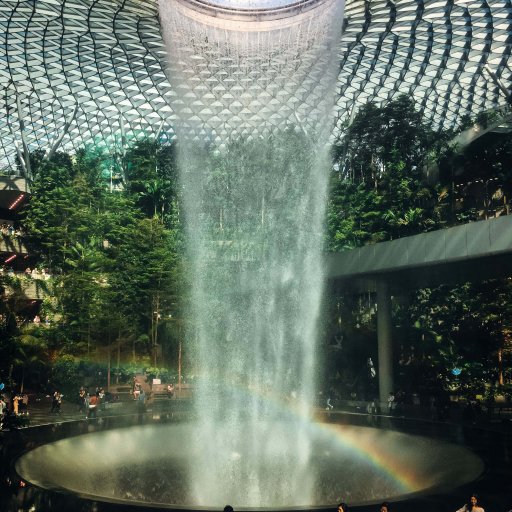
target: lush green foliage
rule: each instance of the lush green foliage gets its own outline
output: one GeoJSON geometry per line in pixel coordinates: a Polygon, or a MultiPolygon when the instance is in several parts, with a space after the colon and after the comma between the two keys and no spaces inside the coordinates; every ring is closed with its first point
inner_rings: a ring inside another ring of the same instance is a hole
{"type": "Polygon", "coordinates": [[[408,376],[418,385],[418,368],[428,368],[431,376],[439,379],[449,389],[456,390],[462,393],[484,393],[486,384],[503,383],[505,377],[512,378],[502,366],[500,361],[512,348],[512,285],[509,279],[471,283],[466,283],[456,286],[444,286],[419,290],[414,293],[407,308],[397,311],[396,319],[401,325],[404,336],[409,342],[408,346],[402,347],[409,358],[413,352],[413,372],[408,376]],[[460,370],[460,375],[453,374],[454,369],[460,370]]]}
{"type": "MultiPolygon", "coordinates": [[[[381,108],[369,103],[357,114],[334,152],[335,166],[328,209],[328,249],[337,251],[439,228],[445,225],[482,219],[508,212],[512,166],[512,136],[488,134],[463,150],[448,143],[454,133],[436,133],[428,126],[407,97],[401,97],[381,108]],[[428,169],[436,168],[440,162],[440,181],[433,184],[426,179],[428,169]]],[[[429,394],[441,389],[474,394],[511,378],[506,362],[512,352],[510,336],[511,291],[509,279],[502,280],[405,291],[394,301],[396,381],[399,388],[429,394]]],[[[353,297],[348,294],[340,294],[331,301],[327,326],[327,363],[331,377],[335,374],[345,390],[354,390],[361,396],[371,384],[366,374],[366,357],[376,358],[376,328],[375,297],[353,297]],[[333,325],[332,318],[339,320],[333,325]]],[[[481,117],[477,122],[486,123],[489,119],[481,117]]],[[[464,129],[473,124],[467,119],[464,129]]]]}
{"type": "Polygon", "coordinates": [[[40,152],[32,154],[33,181],[31,185],[31,199],[23,212],[23,221],[31,250],[40,256],[40,268],[45,268],[53,278],[45,282],[46,296],[41,312],[45,321],[40,325],[23,324],[23,313],[4,299],[2,328],[7,336],[1,346],[2,352],[12,364],[17,379],[23,378],[20,368],[52,364],[56,376],[62,374],[59,364],[82,358],[112,361],[112,366],[119,366],[128,360],[154,362],[164,354],[175,363],[176,335],[163,319],[179,310],[178,289],[182,281],[180,249],[181,244],[174,156],[174,146],[162,146],[152,141],[143,141],[133,146],[125,155],[127,174],[124,189],[112,191],[108,170],[111,163],[109,157],[95,150],[85,149],[72,156],[58,153],[48,162],[40,152]]]}
{"type": "Polygon", "coordinates": [[[452,198],[454,220],[464,222],[490,218],[496,216],[509,213],[512,190],[512,137],[508,134],[489,133],[476,140],[461,153],[443,162],[441,178],[446,184],[454,188],[452,198]]]}
{"type": "MultiPolygon", "coordinates": [[[[4,376],[12,376],[20,384],[44,384],[49,377],[55,386],[76,388],[87,374],[105,376],[106,368],[96,368],[94,361],[106,361],[118,381],[149,365],[149,374],[170,379],[176,374],[177,345],[184,329],[182,314],[186,300],[186,261],[183,257],[175,144],[163,146],[151,140],[142,140],[125,149],[115,163],[109,156],[88,148],[72,156],[59,152],[48,162],[40,151],[32,154],[33,179],[31,200],[22,216],[31,249],[40,256],[40,265],[54,277],[43,283],[47,292],[41,310],[42,325],[26,323],[28,312],[21,309],[24,297],[19,281],[2,273],[0,287],[8,286],[14,293],[3,295],[0,305],[0,359],[4,376]],[[121,190],[112,190],[111,171],[123,186],[121,190]]],[[[507,212],[512,180],[512,137],[505,135],[480,139],[461,154],[446,144],[452,134],[440,134],[429,128],[408,97],[401,97],[381,108],[369,103],[356,116],[333,151],[334,162],[327,216],[327,249],[337,251],[435,229],[454,222],[469,221],[507,212]],[[432,183],[425,179],[427,169],[440,161],[440,182],[432,183]]],[[[483,382],[494,383],[511,378],[502,362],[511,352],[512,289],[508,280],[409,291],[406,303],[395,299],[396,355],[397,380],[399,387],[426,391],[442,387],[448,390],[483,392],[483,382]],[[451,372],[456,368],[462,370],[458,377],[451,372]]],[[[283,209],[273,218],[268,217],[269,205],[294,200],[301,193],[270,172],[277,158],[285,169],[290,155],[299,152],[305,166],[313,158],[300,133],[292,130],[284,141],[266,144],[264,155],[257,141],[233,140],[227,149],[232,159],[210,148],[205,149],[209,172],[206,182],[212,202],[208,213],[212,231],[222,240],[238,239],[246,250],[264,249],[258,238],[264,239],[265,219],[288,226],[283,209]]],[[[377,363],[375,298],[332,294],[326,301],[327,374],[343,383],[344,390],[361,395],[368,381],[367,358],[371,356],[377,363]]]]}
{"type": "Polygon", "coordinates": [[[370,102],[360,110],[346,131],[343,140],[336,146],[334,155],[337,171],[333,173],[328,211],[328,250],[339,250],[391,239],[437,228],[442,224],[442,213],[445,196],[437,187],[427,184],[424,178],[424,168],[441,150],[446,137],[430,129],[407,96],[402,96],[381,109],[370,102]]]}
{"type": "Polygon", "coordinates": [[[125,179],[127,192],[135,198],[137,205],[146,217],[158,217],[167,227],[171,228],[175,222],[178,211],[177,192],[178,188],[177,165],[177,150],[175,144],[164,146],[151,139],[144,139],[134,144],[127,152],[125,158],[125,179]]]}

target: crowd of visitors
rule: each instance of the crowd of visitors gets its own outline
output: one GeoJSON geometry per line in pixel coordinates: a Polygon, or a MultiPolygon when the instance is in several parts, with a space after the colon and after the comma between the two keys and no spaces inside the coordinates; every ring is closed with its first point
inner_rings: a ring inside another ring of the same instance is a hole
{"type": "MultiPolygon", "coordinates": [[[[36,314],[33,319],[33,323],[37,326],[41,325],[42,321],[40,316],[36,314]]],[[[47,314],[44,319],[44,324],[46,327],[50,326],[51,322],[50,318],[47,314]]]]}
{"type": "MultiPolygon", "coordinates": [[[[103,387],[96,387],[95,392],[89,392],[87,388],[81,386],[78,395],[78,412],[84,414],[86,419],[96,419],[97,417],[98,411],[103,409],[107,400],[105,391],[103,387]]],[[[111,401],[116,401],[116,396],[112,395],[110,398],[111,401]]]]}
{"type": "Polygon", "coordinates": [[[51,275],[48,270],[49,269],[43,268],[40,269],[36,267],[32,268],[28,267],[22,272],[15,272],[13,268],[5,265],[1,265],[0,268],[0,274],[6,275],[10,277],[24,277],[29,279],[46,280],[50,279],[51,275]]]}
{"type": "Polygon", "coordinates": [[[32,270],[30,267],[27,267],[24,272],[26,277],[28,278],[35,279],[46,280],[50,279],[51,276],[47,269],[43,268],[39,269],[35,266],[32,270]]]}
{"type": "MultiPolygon", "coordinates": [[[[468,502],[461,508],[455,512],[484,512],[484,509],[478,505],[478,498],[476,494],[472,494],[468,502]]],[[[376,508],[376,512],[391,512],[390,504],[387,502],[383,502],[376,508]]],[[[348,512],[349,508],[345,502],[342,502],[337,505],[337,512],[348,512]]],[[[233,506],[227,504],[224,508],[223,512],[234,512],[233,506]]]]}
{"type": "MultiPolygon", "coordinates": [[[[457,510],[456,512],[485,512],[483,508],[478,505],[478,497],[476,494],[472,494],[469,499],[467,503],[457,510]]],[[[391,508],[389,502],[383,502],[376,508],[376,512],[391,512],[391,508]]],[[[345,502],[337,504],[337,512],[348,512],[349,508],[345,502]]],[[[226,512],[226,508],[223,510],[226,512]]]]}
{"type": "MultiPolygon", "coordinates": [[[[5,390],[2,383],[0,390],[0,416],[1,424],[5,426],[26,426],[28,423],[28,411],[29,395],[26,393],[15,393],[5,390]],[[23,421],[26,415],[27,421],[23,421]]],[[[97,417],[99,411],[104,409],[106,403],[119,402],[119,395],[105,392],[103,387],[97,386],[91,393],[86,387],[81,386],[78,392],[78,412],[84,415],[86,419],[93,419],[97,417]]],[[[56,389],[45,397],[50,400],[49,414],[61,414],[64,395],[59,389],[56,389]]],[[[137,386],[138,412],[144,412],[145,404],[147,398],[142,387],[137,386]]],[[[72,398],[71,402],[76,402],[72,398]]]]}
{"type": "Polygon", "coordinates": [[[408,393],[400,389],[389,392],[385,401],[380,401],[377,395],[360,394],[353,392],[343,398],[336,388],[332,387],[327,391],[318,393],[318,405],[322,406],[326,411],[339,410],[347,410],[366,413],[371,416],[382,415],[388,415],[397,417],[410,416],[427,418],[433,421],[445,421],[459,417],[466,423],[478,424],[490,418],[495,410],[499,413],[507,406],[497,406],[491,400],[479,401],[475,399],[469,400],[463,397],[453,400],[445,393],[425,393],[421,396],[416,392],[408,393]]]}
{"type": "Polygon", "coordinates": [[[29,396],[25,393],[14,393],[9,399],[4,394],[0,395],[0,431],[5,425],[28,426],[30,422],[28,408],[29,396]]]}
{"type": "Polygon", "coordinates": [[[11,267],[6,267],[5,265],[1,265],[0,268],[0,275],[6,275],[9,277],[15,277],[16,275],[13,268],[11,267]]]}
{"type": "Polygon", "coordinates": [[[24,236],[24,232],[22,228],[20,227],[15,228],[14,224],[3,222],[0,226],[0,232],[2,236],[7,237],[16,238],[24,236]]]}

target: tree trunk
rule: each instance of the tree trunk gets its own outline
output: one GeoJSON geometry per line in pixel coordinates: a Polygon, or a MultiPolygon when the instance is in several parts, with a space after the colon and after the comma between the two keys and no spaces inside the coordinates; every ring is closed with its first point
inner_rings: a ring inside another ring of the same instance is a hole
{"type": "Polygon", "coordinates": [[[504,386],[503,366],[502,348],[501,347],[498,351],[498,381],[500,386],[504,386]]]}
{"type": "Polygon", "coordinates": [[[91,334],[91,322],[90,313],[89,315],[88,324],[87,343],[87,353],[88,359],[90,356],[90,352],[91,334]]]}
{"type": "Polygon", "coordinates": [[[179,342],[178,363],[178,398],[181,398],[181,394],[182,374],[181,376],[182,368],[182,343],[181,336],[180,334],[179,342]]]}
{"type": "Polygon", "coordinates": [[[121,342],[120,344],[121,336],[121,330],[119,327],[118,331],[117,344],[117,369],[118,369],[116,377],[116,384],[119,384],[119,374],[120,362],[121,342]]]}
{"type": "Polygon", "coordinates": [[[154,299],[154,308],[153,312],[152,319],[154,318],[152,329],[152,334],[153,356],[153,364],[156,369],[157,365],[157,350],[158,332],[158,328],[160,312],[160,296],[158,292],[154,299]]]}
{"type": "Polygon", "coordinates": [[[107,391],[111,390],[110,389],[111,379],[111,332],[109,327],[108,334],[108,355],[107,376],[107,391]]]}

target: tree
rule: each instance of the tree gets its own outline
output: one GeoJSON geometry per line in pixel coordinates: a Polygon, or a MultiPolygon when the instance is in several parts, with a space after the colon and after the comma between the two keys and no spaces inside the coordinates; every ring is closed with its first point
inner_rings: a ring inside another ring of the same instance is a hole
{"type": "Polygon", "coordinates": [[[84,151],[78,153],[73,161],[69,156],[57,153],[52,160],[34,160],[32,167],[34,174],[31,199],[22,212],[23,223],[29,236],[28,241],[32,249],[41,254],[44,264],[54,273],[63,271],[68,252],[75,243],[84,243],[89,236],[99,236],[100,227],[97,222],[97,208],[104,189],[101,179],[101,160],[96,154],[90,155],[84,151]]]}
{"type": "Polygon", "coordinates": [[[21,381],[19,385],[20,393],[23,393],[24,389],[26,375],[38,366],[44,366],[48,363],[47,350],[47,345],[44,334],[41,327],[33,326],[26,326],[17,338],[16,348],[16,352],[12,361],[14,367],[14,371],[20,374],[21,381]]]}
{"type": "Polygon", "coordinates": [[[127,231],[112,252],[116,262],[116,268],[110,277],[109,284],[116,301],[117,307],[135,325],[149,336],[154,360],[164,316],[170,314],[170,303],[176,300],[176,278],[179,261],[179,237],[178,232],[167,230],[157,217],[140,219],[127,231]]]}
{"type": "MultiPolygon", "coordinates": [[[[53,279],[47,282],[46,298],[42,308],[50,320],[50,324],[35,330],[31,326],[19,328],[26,319],[16,306],[23,297],[21,289],[18,294],[2,295],[0,307],[0,355],[3,373],[21,372],[15,368],[19,361],[30,362],[35,353],[32,347],[37,339],[45,349],[49,365],[53,368],[62,359],[66,376],[82,357],[90,361],[106,359],[109,373],[114,357],[119,374],[121,364],[129,357],[133,363],[141,364],[152,353],[155,364],[159,346],[171,346],[180,336],[171,326],[182,320],[180,299],[183,277],[182,237],[179,215],[179,201],[175,144],[163,145],[150,139],[123,146],[122,162],[126,188],[112,192],[108,180],[112,162],[107,153],[93,147],[84,148],[72,156],[60,151],[49,155],[39,150],[30,155],[30,167],[33,177],[30,200],[24,209],[22,218],[31,252],[39,256],[39,265],[50,270],[53,279]]],[[[0,287],[16,284],[9,276],[1,275],[0,287]]],[[[55,375],[64,374],[57,368],[55,375]]]]}
{"type": "Polygon", "coordinates": [[[511,180],[512,176],[512,138],[509,133],[503,134],[490,132],[477,139],[460,153],[454,150],[444,158],[441,167],[441,179],[446,185],[453,188],[453,199],[454,221],[463,222],[474,220],[484,219],[509,213],[509,203],[512,192],[511,180]]]}
{"type": "Polygon", "coordinates": [[[416,349],[417,363],[430,367],[446,386],[457,387],[460,392],[482,393],[484,384],[503,383],[503,369],[501,365],[503,354],[510,349],[512,286],[508,280],[492,280],[479,283],[466,283],[455,286],[442,285],[436,288],[426,288],[414,292],[409,307],[397,316],[406,328],[406,335],[416,349]]]}
{"type": "Polygon", "coordinates": [[[156,216],[169,227],[173,216],[177,209],[177,194],[178,188],[177,165],[177,151],[176,144],[164,145],[153,139],[144,139],[135,143],[126,153],[126,173],[127,191],[136,197],[137,205],[147,217],[156,216]]]}
{"type": "Polygon", "coordinates": [[[338,250],[396,238],[434,229],[442,224],[442,213],[446,199],[441,190],[425,182],[423,168],[427,161],[439,154],[446,141],[446,135],[435,132],[425,123],[421,114],[415,110],[413,101],[408,96],[401,96],[383,107],[378,107],[372,103],[365,105],[358,113],[333,152],[336,172],[332,175],[327,221],[329,250],[338,250]]]}
{"type": "Polygon", "coordinates": [[[93,330],[97,320],[101,318],[107,302],[105,296],[108,283],[107,267],[110,263],[103,251],[100,242],[92,238],[85,244],[76,241],[69,249],[67,257],[64,262],[64,273],[57,278],[56,292],[58,301],[61,305],[63,321],[74,327],[78,337],[78,342],[86,342],[87,356],[90,356],[93,330]]]}

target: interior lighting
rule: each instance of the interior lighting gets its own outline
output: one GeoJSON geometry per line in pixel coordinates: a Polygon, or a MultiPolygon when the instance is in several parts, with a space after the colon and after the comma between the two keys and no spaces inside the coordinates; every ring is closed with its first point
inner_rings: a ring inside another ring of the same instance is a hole
{"type": "Polygon", "coordinates": [[[5,263],[8,263],[16,258],[18,256],[15,254],[11,256],[5,260],[5,263]]]}
{"type": "Polygon", "coordinates": [[[25,196],[25,194],[20,194],[13,202],[9,207],[8,209],[11,210],[15,209],[25,196]]]}

